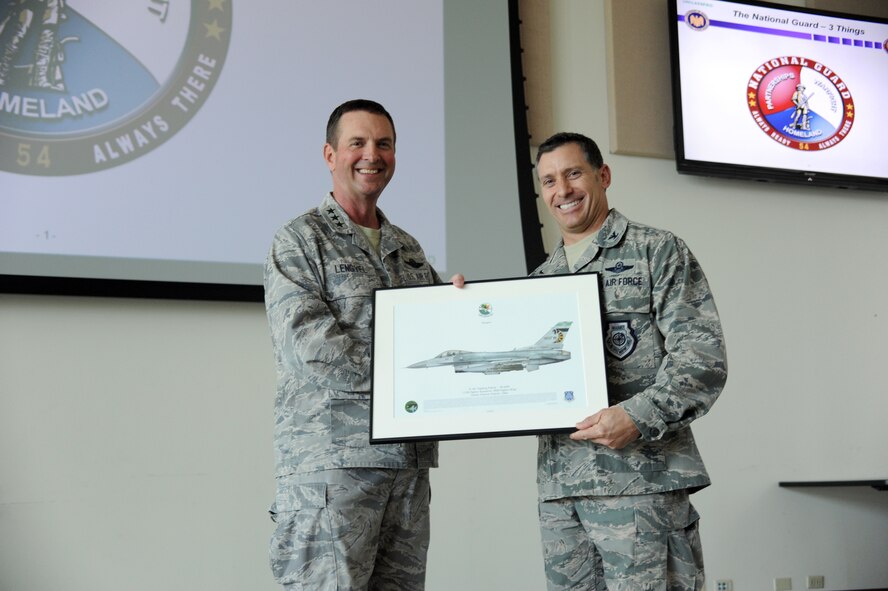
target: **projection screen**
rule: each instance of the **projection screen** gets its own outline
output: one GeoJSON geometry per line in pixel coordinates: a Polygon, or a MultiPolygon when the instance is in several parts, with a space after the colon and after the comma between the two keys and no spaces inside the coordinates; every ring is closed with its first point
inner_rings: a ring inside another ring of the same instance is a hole
{"type": "MultiPolygon", "coordinates": [[[[353,97],[381,101],[394,117],[397,133],[397,172],[378,204],[394,222],[416,236],[443,277],[450,272],[454,249],[466,248],[462,222],[473,217],[473,203],[519,211],[519,174],[530,175],[517,167],[510,25],[516,28],[515,1],[492,3],[395,0],[372,4],[349,2],[194,0],[68,0],[40,13],[26,14],[28,4],[9,4],[0,11],[0,278],[5,292],[80,294],[261,300],[262,266],[274,231],[288,220],[318,205],[331,184],[322,156],[326,120],[334,106],[353,97]],[[497,179],[494,192],[466,179],[497,179]]],[[[515,212],[485,224],[485,243],[523,248],[522,228],[515,212]]],[[[523,94],[518,112],[524,118],[523,94]]]]}

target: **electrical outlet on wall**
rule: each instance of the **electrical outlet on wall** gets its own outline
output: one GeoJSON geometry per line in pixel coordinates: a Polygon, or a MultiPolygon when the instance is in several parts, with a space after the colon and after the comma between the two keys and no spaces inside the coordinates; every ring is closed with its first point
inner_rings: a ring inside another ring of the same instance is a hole
{"type": "Polygon", "coordinates": [[[774,578],[774,591],[792,591],[792,579],[789,577],[783,577],[779,578],[774,578]]]}
{"type": "Polygon", "coordinates": [[[728,579],[720,579],[715,581],[715,591],[733,591],[733,585],[732,580],[728,579]]]}

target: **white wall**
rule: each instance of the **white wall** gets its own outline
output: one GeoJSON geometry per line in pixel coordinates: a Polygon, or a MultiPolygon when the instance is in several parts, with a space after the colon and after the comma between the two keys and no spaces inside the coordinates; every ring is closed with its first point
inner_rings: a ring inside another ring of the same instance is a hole
{"type": "MultiPolygon", "coordinates": [[[[271,526],[265,514],[273,492],[271,438],[274,379],[269,339],[261,304],[0,295],[0,591],[213,590],[230,591],[274,589],[265,558],[271,526]]],[[[633,219],[675,231],[690,244],[709,277],[723,319],[731,369],[727,388],[711,413],[693,426],[715,484],[692,499],[700,511],[710,590],[716,578],[733,578],[735,591],[771,589],[774,576],[793,577],[793,589],[804,589],[805,574],[825,575],[828,590],[888,587],[888,493],[866,489],[781,489],[778,480],[888,478],[888,390],[880,357],[886,352],[888,217],[888,196],[677,176],[671,161],[608,155],[614,178],[609,200],[633,219]]],[[[534,438],[442,442],[441,467],[433,473],[433,535],[429,568],[429,591],[536,591],[544,588],[536,522],[534,474],[534,438]]],[[[587,133],[608,148],[602,0],[561,0],[551,4],[555,126],[587,133]]],[[[499,276],[502,267],[480,265],[469,279],[499,276]]]]}
{"type": "Polygon", "coordinates": [[[0,295],[0,588],[4,591],[44,591],[63,589],[82,591],[131,590],[274,589],[266,563],[266,543],[270,530],[265,512],[273,494],[271,442],[274,376],[263,306],[259,304],[0,295]]]}

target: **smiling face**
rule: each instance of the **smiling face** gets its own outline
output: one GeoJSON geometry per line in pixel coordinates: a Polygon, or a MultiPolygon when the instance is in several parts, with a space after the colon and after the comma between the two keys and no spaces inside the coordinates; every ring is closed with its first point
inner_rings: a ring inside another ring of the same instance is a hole
{"type": "Polygon", "coordinates": [[[537,167],[544,202],[561,230],[565,245],[572,244],[599,230],[607,217],[609,209],[606,194],[606,190],[612,181],[609,167],[605,164],[598,168],[593,167],[586,159],[582,149],[578,143],[568,143],[541,155],[537,167]]]}
{"type": "Polygon", "coordinates": [[[393,175],[395,168],[395,146],[394,131],[391,124],[385,116],[363,111],[353,111],[343,114],[337,126],[336,145],[324,144],[324,157],[332,174],[334,198],[349,212],[352,208],[364,211],[367,207],[375,207],[376,202],[393,175]]]}

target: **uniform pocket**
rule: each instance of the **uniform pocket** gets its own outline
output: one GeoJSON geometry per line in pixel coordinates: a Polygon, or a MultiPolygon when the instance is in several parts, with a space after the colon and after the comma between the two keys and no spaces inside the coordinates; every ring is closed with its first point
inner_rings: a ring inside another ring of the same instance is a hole
{"type": "Polygon", "coordinates": [[[677,583],[677,588],[699,588],[696,584],[702,581],[703,573],[702,551],[698,531],[699,515],[689,501],[686,490],[654,495],[654,505],[645,504],[636,509],[636,527],[637,535],[635,553],[635,567],[648,572],[657,572],[664,582],[668,576],[670,580],[677,583]]]}
{"type": "Polygon", "coordinates": [[[275,580],[282,585],[292,585],[297,589],[320,589],[335,588],[335,561],[330,522],[326,507],[326,483],[312,483],[280,486],[270,512],[272,519],[277,525],[270,542],[270,564],[275,580]]]}
{"type": "Polygon", "coordinates": [[[330,399],[330,421],[333,444],[346,447],[369,447],[369,398],[363,399],[330,399]]]}
{"type": "Polygon", "coordinates": [[[604,475],[610,473],[640,473],[659,472],[665,470],[667,465],[664,452],[659,445],[652,445],[647,442],[636,440],[620,450],[601,449],[595,454],[593,466],[604,475]]]}

